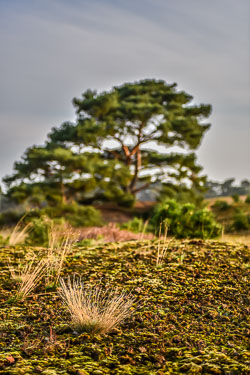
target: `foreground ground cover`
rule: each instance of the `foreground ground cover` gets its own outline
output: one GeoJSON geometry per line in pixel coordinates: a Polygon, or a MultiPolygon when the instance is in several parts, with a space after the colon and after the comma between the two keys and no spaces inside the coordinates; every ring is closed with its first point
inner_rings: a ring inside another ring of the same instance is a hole
{"type": "Polygon", "coordinates": [[[111,286],[132,292],[140,303],[140,307],[118,328],[106,335],[76,334],[69,325],[69,317],[55,290],[48,291],[44,279],[33,294],[22,302],[7,302],[13,295],[17,286],[10,277],[9,266],[16,266],[20,263],[24,264],[35,255],[42,257],[45,250],[41,248],[15,247],[4,247],[0,249],[0,293],[1,312],[0,335],[0,374],[40,374],[48,375],[63,374],[82,375],[121,374],[147,374],[154,375],[187,373],[200,374],[249,374],[250,359],[247,350],[248,331],[247,318],[249,313],[248,292],[248,277],[249,247],[242,245],[235,245],[211,241],[175,241],[171,240],[160,265],[156,267],[157,247],[156,241],[117,243],[72,249],[68,256],[62,273],[63,277],[74,274],[78,275],[89,285],[100,284],[105,287],[111,286]]]}

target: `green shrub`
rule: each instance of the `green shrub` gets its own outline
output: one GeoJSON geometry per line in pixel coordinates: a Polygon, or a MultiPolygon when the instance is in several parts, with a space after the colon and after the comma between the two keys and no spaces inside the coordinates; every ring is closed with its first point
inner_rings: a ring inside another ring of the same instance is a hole
{"type": "Polygon", "coordinates": [[[74,227],[91,226],[100,226],[102,223],[101,214],[98,210],[91,206],[82,206],[75,203],[70,204],[64,204],[56,206],[48,206],[40,210],[36,210],[33,216],[40,217],[47,216],[52,219],[61,219],[61,218],[65,219],[68,223],[74,227]]]}
{"type": "Polygon", "coordinates": [[[5,212],[4,212],[0,214],[0,227],[7,226],[15,225],[22,217],[24,214],[24,212],[20,212],[12,210],[10,210],[5,212]]]}
{"type": "Polygon", "coordinates": [[[123,207],[127,207],[129,208],[133,206],[135,202],[135,196],[132,194],[124,194],[123,196],[118,199],[118,204],[123,207]]]}
{"type": "Polygon", "coordinates": [[[227,210],[232,206],[230,205],[225,201],[223,200],[216,200],[214,204],[213,203],[212,208],[217,210],[219,211],[223,211],[227,210]]]}
{"type": "Polygon", "coordinates": [[[233,193],[232,198],[235,203],[238,203],[240,201],[240,197],[239,194],[234,194],[233,193]]]}
{"type": "Polygon", "coordinates": [[[247,195],[245,201],[245,203],[250,204],[250,195],[247,195]]]}
{"type": "Polygon", "coordinates": [[[134,217],[133,219],[121,225],[121,229],[126,229],[135,233],[139,233],[143,231],[144,227],[144,222],[142,218],[134,217]]]}
{"type": "Polygon", "coordinates": [[[237,211],[234,216],[233,223],[232,228],[237,231],[245,230],[249,229],[250,225],[249,223],[249,219],[247,215],[241,210],[237,210],[237,211]]]}
{"type": "Polygon", "coordinates": [[[48,245],[49,237],[49,231],[51,227],[51,220],[56,224],[62,225],[68,222],[71,226],[75,227],[90,226],[100,226],[102,223],[101,216],[100,212],[93,207],[89,206],[81,206],[74,203],[70,205],[48,206],[40,210],[38,209],[31,212],[26,221],[32,223],[32,230],[27,241],[28,244],[46,246],[48,245]]]}
{"type": "Polygon", "coordinates": [[[166,227],[168,228],[168,233],[178,238],[213,238],[219,236],[221,232],[221,227],[215,220],[211,211],[204,209],[196,209],[194,205],[189,203],[182,205],[173,200],[170,200],[156,206],[153,216],[150,221],[150,223],[157,232],[161,225],[164,232],[166,227]]]}
{"type": "Polygon", "coordinates": [[[34,245],[47,246],[48,244],[49,233],[50,225],[51,225],[49,221],[44,218],[46,217],[34,217],[28,221],[32,223],[32,230],[29,235],[26,241],[27,244],[34,245]]]}
{"type": "Polygon", "coordinates": [[[99,211],[93,207],[89,206],[81,207],[80,207],[72,212],[69,212],[65,214],[65,218],[73,227],[92,226],[100,226],[102,223],[101,215],[99,211]]]}

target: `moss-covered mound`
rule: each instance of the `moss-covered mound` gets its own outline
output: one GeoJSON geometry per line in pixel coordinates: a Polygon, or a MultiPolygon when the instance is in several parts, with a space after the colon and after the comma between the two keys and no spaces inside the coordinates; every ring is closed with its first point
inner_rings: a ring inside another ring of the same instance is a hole
{"type": "Polygon", "coordinates": [[[69,317],[55,291],[45,291],[44,279],[35,292],[23,302],[9,303],[5,302],[14,294],[15,285],[11,279],[8,266],[17,264],[31,257],[32,252],[42,255],[43,249],[13,248],[0,248],[1,275],[0,284],[1,321],[0,332],[0,374],[70,374],[75,375],[128,374],[177,374],[181,373],[196,374],[248,374],[250,360],[246,349],[247,343],[247,315],[248,311],[247,264],[250,249],[243,246],[234,246],[217,242],[191,241],[171,242],[161,265],[156,267],[157,246],[153,243],[141,243],[137,242],[76,249],[68,256],[63,272],[64,276],[75,273],[81,275],[83,280],[94,285],[99,282],[131,291],[140,301],[141,307],[117,329],[104,336],[92,336],[86,333],[79,335],[68,326],[69,317]]]}

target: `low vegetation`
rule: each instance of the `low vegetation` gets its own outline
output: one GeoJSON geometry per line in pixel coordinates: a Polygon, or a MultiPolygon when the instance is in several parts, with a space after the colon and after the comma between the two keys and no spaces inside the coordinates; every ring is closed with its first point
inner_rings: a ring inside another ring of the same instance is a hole
{"type": "Polygon", "coordinates": [[[248,202],[248,197],[239,199],[229,199],[231,200],[224,198],[215,200],[212,204],[210,200],[206,201],[211,204],[211,209],[218,222],[223,226],[226,233],[234,233],[249,232],[250,228],[250,205],[248,202]]]}
{"type": "Polygon", "coordinates": [[[197,209],[193,204],[187,203],[182,205],[174,200],[169,200],[156,206],[154,213],[150,221],[152,227],[159,231],[162,225],[163,229],[167,228],[169,234],[178,238],[201,238],[205,239],[218,237],[221,233],[221,226],[217,224],[213,215],[212,212],[205,209],[197,209]]]}
{"type": "Polygon", "coordinates": [[[35,289],[45,273],[47,266],[46,261],[42,260],[35,264],[33,259],[30,263],[28,263],[22,267],[19,263],[16,270],[10,268],[10,272],[13,280],[17,282],[18,286],[15,296],[10,298],[9,302],[13,301],[22,300],[25,298],[35,289]]]}
{"type": "Polygon", "coordinates": [[[71,247],[67,253],[61,272],[61,280],[66,280],[70,277],[71,282],[61,281],[61,296],[66,302],[66,306],[58,293],[60,289],[50,290],[46,289],[46,274],[36,283],[36,287],[22,300],[9,300],[19,291],[19,285],[11,276],[10,268],[16,270],[21,262],[24,266],[33,259],[45,259],[48,249],[21,246],[0,248],[0,255],[2,271],[0,275],[0,299],[2,320],[0,324],[0,373],[8,375],[35,374],[53,375],[57,374],[88,375],[110,374],[117,375],[144,374],[153,375],[186,373],[207,374],[247,374],[249,369],[249,359],[247,349],[247,318],[249,314],[248,287],[249,248],[243,245],[232,245],[215,241],[189,240],[176,241],[167,238],[153,241],[115,243],[85,247],[71,247]],[[107,326],[100,328],[100,324],[83,323],[80,330],[73,310],[68,308],[70,299],[65,295],[72,287],[72,297],[78,289],[80,294],[80,311],[85,306],[92,321],[96,313],[107,326]],[[122,307],[122,319],[113,322],[111,314],[122,307]],[[73,282],[72,275],[83,282],[84,288],[73,282]],[[110,294],[107,290],[118,291],[110,294]],[[104,307],[99,309],[103,301],[104,307]]]}
{"type": "Polygon", "coordinates": [[[77,280],[68,278],[66,283],[62,278],[60,281],[60,285],[59,294],[70,313],[73,327],[78,333],[87,332],[94,334],[102,334],[110,331],[131,315],[131,309],[136,300],[125,292],[120,293],[116,290],[110,289],[105,289],[100,286],[84,286],[80,279],[77,280]]]}

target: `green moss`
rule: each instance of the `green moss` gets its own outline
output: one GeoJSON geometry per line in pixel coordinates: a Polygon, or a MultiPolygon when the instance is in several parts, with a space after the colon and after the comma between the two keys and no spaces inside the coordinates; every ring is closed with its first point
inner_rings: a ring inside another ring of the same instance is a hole
{"type": "Polygon", "coordinates": [[[121,326],[104,336],[92,335],[85,333],[78,335],[69,326],[70,321],[67,313],[56,293],[46,289],[45,281],[40,283],[35,293],[25,300],[9,304],[7,302],[15,293],[16,285],[9,278],[9,265],[14,266],[35,254],[42,257],[44,249],[23,247],[0,248],[0,256],[2,267],[0,275],[0,302],[1,306],[0,341],[0,374],[52,374],[93,375],[108,374],[119,375],[150,374],[154,375],[188,373],[193,374],[247,374],[250,361],[247,349],[247,321],[248,311],[247,290],[247,262],[249,262],[249,248],[242,246],[234,246],[213,241],[191,240],[193,241],[171,241],[161,267],[156,267],[157,245],[153,242],[137,242],[112,244],[89,248],[85,247],[73,249],[67,260],[63,275],[80,274],[84,282],[91,285],[101,282],[104,287],[112,286],[132,291],[140,302],[141,307],[121,326]]]}

